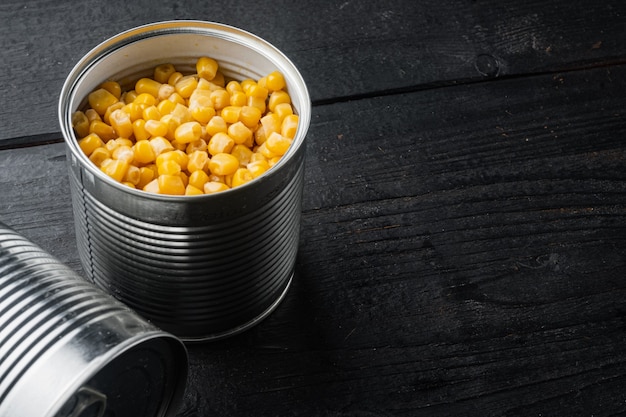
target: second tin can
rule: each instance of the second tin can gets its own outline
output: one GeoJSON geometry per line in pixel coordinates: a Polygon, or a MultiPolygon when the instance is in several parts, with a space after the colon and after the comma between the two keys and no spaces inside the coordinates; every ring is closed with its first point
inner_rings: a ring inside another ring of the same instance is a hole
{"type": "Polygon", "coordinates": [[[75,66],[63,86],[59,108],[60,123],[68,151],[69,172],[79,252],[85,271],[89,278],[161,328],[187,341],[216,339],[234,334],[253,326],[270,313],[284,297],[293,277],[299,237],[305,154],[305,136],[310,122],[311,106],[306,85],[293,63],[274,46],[254,35],[233,27],[202,21],[169,21],[142,26],[117,35],[93,49],[75,66]],[[201,56],[209,56],[217,60],[225,77],[241,80],[248,78],[257,79],[276,70],[283,73],[294,110],[299,116],[299,127],[289,150],[270,171],[245,185],[213,195],[189,196],[166,196],[135,190],[116,182],[101,172],[80,150],[71,125],[72,112],[84,108],[87,95],[105,80],[111,79],[127,85],[142,77],[151,76],[154,66],[163,63],[173,63],[180,72],[194,72],[196,59],[201,56]]]}

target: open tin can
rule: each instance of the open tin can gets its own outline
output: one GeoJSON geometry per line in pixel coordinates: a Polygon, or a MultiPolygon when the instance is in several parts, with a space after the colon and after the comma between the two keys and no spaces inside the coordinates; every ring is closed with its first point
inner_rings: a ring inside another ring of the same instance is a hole
{"type": "Polygon", "coordinates": [[[305,152],[305,137],[311,119],[311,103],[305,83],[293,63],[274,46],[252,34],[226,25],[199,21],[168,21],[139,27],[122,33],[100,44],[79,61],[67,78],[60,97],[59,117],[68,152],[69,173],[79,252],[86,273],[91,280],[158,326],[186,341],[212,340],[235,334],[251,327],[271,313],[285,296],[293,276],[299,239],[305,152]],[[106,80],[115,80],[130,87],[138,78],[151,76],[155,66],[170,62],[181,72],[194,73],[196,59],[207,55],[218,61],[222,73],[229,79],[258,79],[276,70],[283,73],[295,113],[299,114],[299,126],[289,150],[268,172],[244,185],[212,195],[186,196],[161,195],[133,189],[112,180],[91,163],[78,146],[70,119],[73,112],[84,107],[88,94],[106,80]]]}
{"type": "Polygon", "coordinates": [[[0,417],[30,416],[47,417],[155,417],[174,416],[182,399],[187,376],[187,354],[184,344],[173,336],[157,328],[106,293],[98,289],[24,237],[0,223],[0,417]]]}

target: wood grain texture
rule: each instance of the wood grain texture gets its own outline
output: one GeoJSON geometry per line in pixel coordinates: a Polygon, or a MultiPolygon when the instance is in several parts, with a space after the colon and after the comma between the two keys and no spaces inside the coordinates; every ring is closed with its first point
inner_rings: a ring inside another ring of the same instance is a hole
{"type": "MultiPolygon", "coordinates": [[[[315,106],[308,140],[303,221],[295,283],[283,303],[268,319],[247,333],[218,343],[191,345],[189,386],[179,416],[436,416],[623,415],[626,411],[626,324],[626,283],[623,272],[626,262],[626,183],[623,98],[626,87],[626,65],[487,82],[315,106]]],[[[0,173],[0,220],[22,232],[72,266],[78,268],[62,143],[37,147],[0,151],[0,173]]]]}
{"type": "Polygon", "coordinates": [[[626,37],[623,27],[626,5],[618,0],[601,2],[587,1],[479,1],[464,0],[438,1],[393,0],[384,2],[328,1],[230,1],[227,8],[208,2],[162,1],[107,1],[87,0],[79,2],[44,0],[6,1],[0,5],[0,82],[7,105],[0,107],[0,140],[21,138],[26,143],[59,131],[56,109],[62,84],[72,67],[85,53],[107,38],[132,27],[155,21],[173,19],[200,19],[230,24],[252,32],[270,41],[289,56],[302,72],[315,103],[327,103],[405,89],[422,89],[434,86],[531,73],[551,72],[623,62],[626,57],[623,47],[626,37]]]}

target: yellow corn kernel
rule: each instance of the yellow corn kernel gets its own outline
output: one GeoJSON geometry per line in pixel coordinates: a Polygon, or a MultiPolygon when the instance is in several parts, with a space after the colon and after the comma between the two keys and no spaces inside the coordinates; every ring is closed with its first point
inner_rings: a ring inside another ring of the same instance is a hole
{"type": "Polygon", "coordinates": [[[265,161],[267,161],[267,158],[263,155],[257,151],[254,151],[250,159],[250,162],[265,161]]]}
{"type": "Polygon", "coordinates": [[[137,141],[132,147],[134,155],[134,159],[135,163],[142,164],[148,164],[154,162],[156,158],[156,155],[152,145],[148,140],[143,139],[137,141]]]}
{"type": "Polygon", "coordinates": [[[268,163],[266,159],[262,159],[260,160],[252,161],[247,164],[247,168],[253,177],[253,178],[257,178],[258,177],[264,173],[270,168],[268,163]]]}
{"type": "Polygon", "coordinates": [[[141,176],[140,172],[140,168],[137,167],[133,165],[129,165],[129,166],[123,179],[123,182],[131,183],[134,187],[135,186],[140,183],[141,176]]]}
{"type": "Polygon", "coordinates": [[[151,135],[148,131],[145,130],[145,127],[146,121],[142,119],[138,119],[133,122],[133,132],[135,140],[139,141],[148,139],[152,136],[151,135]]]}
{"type": "Polygon", "coordinates": [[[174,65],[169,63],[165,63],[167,64],[162,64],[158,65],[154,68],[153,77],[156,81],[162,84],[167,83],[169,78],[176,70],[174,65]]]}
{"type": "Polygon", "coordinates": [[[133,126],[129,114],[120,109],[119,109],[112,112],[109,118],[110,124],[114,129],[119,137],[126,138],[130,138],[133,134],[133,126]]]}
{"type": "Polygon", "coordinates": [[[257,85],[263,88],[267,89],[267,76],[263,77],[262,77],[257,80],[257,85]]]}
{"type": "Polygon", "coordinates": [[[266,76],[266,86],[269,90],[274,91],[282,90],[286,87],[286,83],[284,77],[282,73],[278,71],[274,71],[266,76]]]}
{"type": "Polygon", "coordinates": [[[156,178],[156,176],[155,172],[152,168],[145,166],[147,167],[140,167],[139,169],[140,177],[138,182],[136,185],[137,188],[142,189],[150,182],[156,178]]]}
{"type": "Polygon", "coordinates": [[[160,102],[168,99],[172,94],[176,92],[176,88],[166,83],[160,86],[157,97],[157,101],[160,102]]]}
{"type": "Polygon", "coordinates": [[[250,148],[244,145],[240,144],[236,144],[231,151],[231,155],[235,156],[238,160],[241,167],[246,166],[249,162],[253,152],[250,148]]]}
{"type": "Polygon", "coordinates": [[[107,108],[104,115],[103,114],[102,119],[105,123],[110,124],[110,116],[113,111],[120,109],[125,105],[123,102],[118,101],[107,108]]]}
{"type": "Polygon", "coordinates": [[[232,124],[228,127],[227,134],[234,140],[235,144],[242,144],[247,142],[252,136],[252,131],[240,121],[232,124]]]}
{"type": "Polygon", "coordinates": [[[209,171],[208,174],[209,178],[209,182],[218,182],[225,183],[225,177],[222,175],[218,175],[214,174],[209,171]]]}
{"type": "Polygon", "coordinates": [[[217,90],[223,88],[221,86],[214,83],[203,78],[199,78],[198,81],[198,85],[197,90],[208,91],[212,91],[217,90]]]}
{"type": "Polygon", "coordinates": [[[190,109],[192,118],[198,122],[206,125],[216,114],[216,112],[211,103],[211,106],[194,106],[190,109]]]}
{"type": "Polygon", "coordinates": [[[220,115],[224,120],[227,124],[232,124],[238,121],[241,110],[241,107],[235,106],[226,106],[221,110],[220,115]]]}
{"type": "Polygon", "coordinates": [[[164,175],[178,175],[182,170],[179,164],[173,160],[165,160],[157,163],[157,167],[159,176],[164,175]]]}
{"type": "Polygon", "coordinates": [[[149,105],[143,109],[142,115],[144,120],[159,120],[162,116],[155,105],[149,105]]]}
{"type": "Polygon", "coordinates": [[[176,128],[174,137],[176,141],[185,145],[189,143],[194,142],[201,139],[202,131],[202,126],[196,121],[190,121],[180,125],[176,128]]]}
{"type": "Polygon", "coordinates": [[[190,173],[188,180],[188,184],[202,190],[204,186],[204,184],[208,182],[209,180],[209,175],[205,172],[202,170],[197,170],[190,173]]]}
{"type": "Polygon", "coordinates": [[[238,81],[232,80],[226,84],[225,89],[232,95],[236,92],[243,92],[241,85],[238,81]]]}
{"type": "Polygon", "coordinates": [[[152,94],[147,93],[143,93],[139,94],[139,92],[133,101],[133,103],[134,103],[141,105],[143,109],[144,108],[149,106],[153,106],[157,104],[155,96],[150,95],[152,94]]]}
{"type": "Polygon", "coordinates": [[[292,142],[292,139],[283,136],[276,132],[271,133],[267,139],[264,143],[268,150],[276,156],[280,156],[285,154],[289,148],[292,142]]]}
{"type": "Polygon", "coordinates": [[[95,90],[88,95],[88,99],[89,105],[92,108],[101,116],[105,114],[107,108],[118,101],[118,98],[116,97],[107,90],[103,88],[100,88],[95,90]]]}
{"type": "Polygon", "coordinates": [[[221,153],[230,153],[235,143],[233,139],[227,134],[222,132],[219,132],[212,136],[208,143],[207,148],[209,153],[214,156],[221,153]]]}
{"type": "Polygon", "coordinates": [[[85,115],[90,123],[96,120],[102,121],[102,119],[100,115],[92,108],[90,108],[85,111],[85,115]]]}
{"type": "Polygon", "coordinates": [[[78,142],[79,146],[84,153],[89,157],[95,149],[99,148],[104,146],[104,143],[100,137],[96,133],[91,133],[83,138],[78,142]]]}
{"type": "Polygon", "coordinates": [[[249,128],[253,129],[258,125],[262,115],[262,112],[259,108],[250,106],[242,106],[240,113],[240,121],[246,125],[249,128]]]}
{"type": "Polygon", "coordinates": [[[193,120],[191,113],[188,107],[182,104],[177,103],[174,108],[170,114],[177,121],[179,125],[193,120]]]}
{"type": "Polygon", "coordinates": [[[119,146],[123,146],[132,147],[134,143],[132,139],[117,137],[119,138],[115,139],[115,143],[119,146]]]}
{"type": "Polygon", "coordinates": [[[111,153],[112,158],[116,160],[121,160],[125,161],[129,164],[133,163],[134,157],[134,152],[130,146],[124,145],[120,145],[115,148],[111,153]]]}
{"type": "Polygon", "coordinates": [[[190,155],[195,151],[206,151],[207,149],[207,143],[204,139],[200,139],[198,140],[190,143],[186,146],[185,150],[188,155],[190,155]]]}
{"type": "Polygon", "coordinates": [[[92,163],[98,167],[101,167],[103,161],[111,158],[111,153],[106,147],[102,146],[92,150],[94,151],[90,154],[89,158],[92,163]]]}
{"type": "Polygon", "coordinates": [[[281,125],[281,130],[280,132],[282,136],[292,139],[294,138],[298,127],[299,119],[297,115],[292,114],[285,117],[281,125]]]}
{"type": "Polygon", "coordinates": [[[140,95],[144,93],[151,94],[155,99],[158,95],[159,90],[161,83],[157,81],[150,78],[141,78],[136,82],[135,87],[135,91],[140,95]]]}
{"type": "Polygon", "coordinates": [[[165,136],[168,132],[168,125],[161,120],[153,119],[145,120],[144,128],[152,137],[161,136],[165,136]]]}
{"type": "Polygon", "coordinates": [[[196,71],[199,76],[209,81],[214,79],[218,70],[218,65],[217,61],[209,57],[200,57],[196,62],[196,71]]]}
{"type": "Polygon", "coordinates": [[[268,160],[278,155],[275,154],[275,153],[270,150],[267,146],[267,139],[263,144],[259,145],[256,151],[260,153],[268,159],[268,160]]]}
{"type": "Polygon", "coordinates": [[[283,121],[284,120],[286,116],[293,115],[293,109],[290,103],[280,103],[275,106],[274,107],[274,113],[278,115],[281,121],[283,121]]]}
{"type": "Polygon", "coordinates": [[[160,136],[148,140],[154,152],[155,156],[157,156],[165,152],[173,151],[174,147],[172,146],[170,141],[165,138],[160,136]]]}
{"type": "Polygon", "coordinates": [[[156,105],[157,109],[161,115],[162,116],[169,114],[171,114],[175,107],[176,107],[176,103],[168,99],[166,99],[161,101],[156,105]]]}
{"type": "Polygon", "coordinates": [[[132,103],[125,104],[125,106],[121,109],[123,110],[128,114],[131,120],[131,122],[135,122],[137,120],[141,119],[143,116],[143,110],[142,106],[137,103],[131,102],[132,103]]]}
{"type": "Polygon", "coordinates": [[[261,118],[260,122],[263,127],[265,136],[269,137],[272,133],[281,131],[281,122],[280,118],[277,114],[273,113],[269,113],[261,118]]]}
{"type": "Polygon", "coordinates": [[[255,85],[250,85],[245,92],[246,96],[251,97],[259,98],[263,100],[266,100],[268,96],[268,91],[266,88],[262,87],[257,84],[253,84],[255,85]]]}
{"type": "Polygon", "coordinates": [[[179,176],[182,180],[185,187],[189,184],[188,183],[189,178],[185,171],[181,171],[179,174],[179,176]]]}
{"type": "Polygon", "coordinates": [[[229,101],[231,106],[235,106],[240,107],[246,105],[247,99],[247,98],[246,94],[241,91],[235,91],[231,93],[230,92],[230,97],[229,101]]]}
{"type": "Polygon", "coordinates": [[[188,165],[189,157],[184,151],[177,150],[173,150],[168,152],[163,153],[157,156],[156,162],[157,166],[164,161],[169,160],[176,162],[181,168],[181,170],[186,170],[188,165]]]}
{"type": "Polygon", "coordinates": [[[257,97],[251,96],[247,96],[247,106],[255,107],[259,109],[261,113],[265,113],[267,107],[266,104],[266,100],[257,97]]]}
{"type": "Polygon", "coordinates": [[[257,81],[256,81],[252,79],[245,79],[240,82],[241,87],[243,92],[247,94],[247,91],[253,86],[257,84],[257,81]]]}
{"type": "Polygon", "coordinates": [[[110,141],[106,142],[105,147],[110,152],[112,153],[119,145],[115,140],[108,140],[110,141]]]}
{"type": "Polygon", "coordinates": [[[123,93],[121,97],[121,101],[125,102],[127,104],[134,102],[137,96],[137,94],[135,90],[130,90],[128,91],[123,93]]]}
{"type": "Polygon", "coordinates": [[[212,136],[220,132],[225,133],[227,132],[227,124],[224,119],[220,116],[215,116],[206,124],[206,133],[212,136]]]}
{"type": "Polygon", "coordinates": [[[102,162],[101,169],[103,172],[119,182],[121,182],[126,174],[126,173],[130,164],[125,160],[108,159],[102,162]]]}
{"type": "Polygon", "coordinates": [[[174,102],[176,104],[186,105],[186,99],[181,96],[178,92],[174,92],[169,96],[167,100],[174,102]]]}
{"type": "Polygon", "coordinates": [[[167,81],[168,84],[174,86],[178,80],[184,76],[181,72],[177,71],[174,71],[169,77],[167,81]]]}
{"type": "Polygon", "coordinates": [[[231,181],[231,187],[234,188],[242,185],[253,180],[254,178],[250,171],[246,168],[239,168],[233,175],[231,181]]]}
{"type": "Polygon", "coordinates": [[[203,187],[204,193],[207,194],[212,194],[228,190],[229,188],[227,185],[222,182],[210,181],[206,183],[205,183],[203,187]]]}
{"type": "Polygon", "coordinates": [[[276,105],[283,103],[291,103],[291,99],[288,93],[283,90],[276,90],[278,91],[273,91],[270,95],[268,102],[268,107],[271,112],[274,112],[276,105]]]}
{"type": "Polygon", "coordinates": [[[176,195],[185,195],[185,186],[183,181],[181,177],[177,175],[172,175],[164,174],[158,176],[157,180],[158,184],[159,193],[163,194],[176,195]]]}
{"type": "Polygon", "coordinates": [[[99,87],[107,90],[119,100],[122,92],[120,84],[114,81],[110,80],[103,82],[99,87]]]}
{"type": "Polygon", "coordinates": [[[268,165],[269,163],[270,168],[274,166],[280,160],[281,156],[274,156],[268,160],[268,165]]]}
{"type": "Polygon", "coordinates": [[[103,141],[107,142],[110,140],[117,138],[117,134],[111,126],[100,120],[95,120],[90,123],[90,127],[89,129],[90,133],[94,133],[98,135],[103,141]]]}
{"type": "Polygon", "coordinates": [[[206,151],[197,150],[190,154],[189,153],[189,158],[187,166],[187,171],[191,173],[198,171],[204,170],[207,165],[208,159],[209,159],[208,154],[206,151]]]}
{"type": "Polygon", "coordinates": [[[144,186],[142,189],[143,191],[150,192],[158,194],[159,192],[159,187],[158,180],[159,179],[155,178],[144,186]]]}
{"type": "Polygon", "coordinates": [[[194,75],[188,75],[182,77],[178,80],[174,86],[176,91],[181,97],[185,98],[189,98],[195,90],[197,88],[198,82],[194,75]]]}
{"type": "Polygon", "coordinates": [[[89,134],[89,126],[90,122],[84,112],[80,111],[77,111],[72,114],[71,122],[74,130],[76,134],[79,138],[83,138],[89,134]]]}
{"type": "Polygon", "coordinates": [[[230,96],[227,90],[223,89],[218,89],[220,90],[215,90],[211,92],[210,98],[213,103],[213,107],[217,110],[221,110],[222,109],[230,104],[230,96]]]}
{"type": "Polygon", "coordinates": [[[175,140],[172,140],[171,143],[175,150],[185,151],[188,144],[179,142],[175,140]]]}
{"type": "Polygon", "coordinates": [[[216,73],[214,78],[211,81],[211,82],[220,87],[224,88],[226,83],[224,74],[218,69],[216,73]]]}
{"type": "Polygon", "coordinates": [[[161,117],[160,121],[166,124],[168,128],[167,134],[165,136],[169,141],[173,141],[175,138],[175,132],[176,128],[180,125],[180,123],[178,118],[171,114],[168,114],[161,117]]]}
{"type": "Polygon", "coordinates": [[[265,131],[262,125],[257,128],[257,129],[254,133],[254,141],[257,145],[261,145],[262,144],[266,141],[267,137],[265,134],[265,131]]]}
{"type": "Polygon", "coordinates": [[[208,164],[210,172],[215,175],[224,176],[233,174],[239,167],[239,163],[238,159],[234,156],[227,153],[218,153],[210,159],[208,164]]]}
{"type": "Polygon", "coordinates": [[[185,194],[183,195],[189,196],[198,195],[202,195],[205,193],[201,190],[203,189],[199,189],[191,185],[187,185],[185,189],[185,194]]]}

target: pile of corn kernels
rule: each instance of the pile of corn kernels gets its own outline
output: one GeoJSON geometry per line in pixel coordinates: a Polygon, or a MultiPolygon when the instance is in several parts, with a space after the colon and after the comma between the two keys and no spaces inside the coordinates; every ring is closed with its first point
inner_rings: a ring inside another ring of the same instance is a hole
{"type": "Polygon", "coordinates": [[[123,91],[119,83],[112,81],[104,82],[88,96],[89,108],[72,114],[72,124],[82,150],[94,164],[113,179],[130,187],[159,194],[182,195],[212,194],[242,185],[258,177],[270,169],[288,151],[298,126],[298,116],[294,113],[283,75],[275,71],[258,80],[226,81],[215,60],[208,57],[200,57],[196,63],[196,74],[184,75],[171,64],[163,64],[156,67],[152,78],[141,78],[135,84],[133,90],[123,91]]]}

